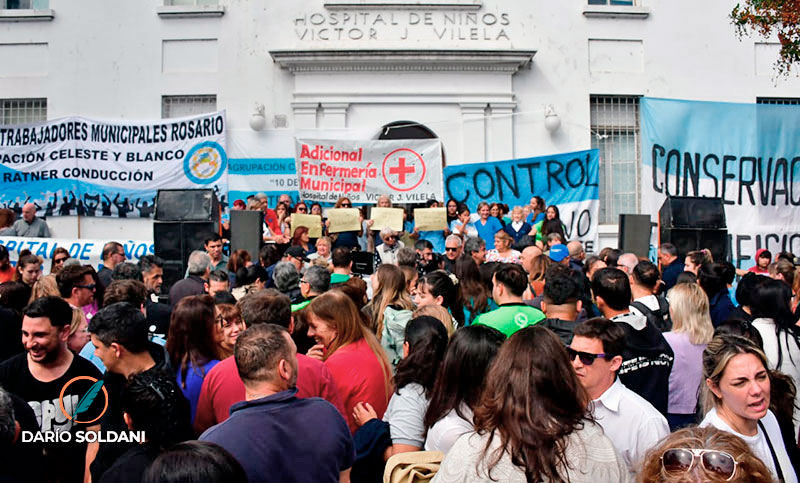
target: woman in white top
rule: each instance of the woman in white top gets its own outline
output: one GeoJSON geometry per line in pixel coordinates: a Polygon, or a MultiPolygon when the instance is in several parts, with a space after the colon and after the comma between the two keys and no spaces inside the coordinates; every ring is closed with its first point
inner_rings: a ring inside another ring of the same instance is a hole
{"type": "MultiPolygon", "coordinates": [[[[750,309],[754,319],[752,324],[759,332],[763,341],[763,349],[768,361],[768,367],[779,371],[791,377],[796,387],[800,388],[800,328],[795,324],[796,320],[791,309],[791,290],[787,284],[781,281],[763,277],[758,284],[750,297],[751,303],[750,309]]],[[[797,406],[800,402],[799,389],[795,397],[794,422],[794,430],[795,440],[798,430],[800,411],[797,406]]]]}
{"type": "Polygon", "coordinates": [[[444,360],[437,376],[429,406],[424,419],[427,435],[424,447],[426,451],[441,451],[446,454],[461,435],[473,430],[472,416],[474,407],[478,404],[484,383],[484,378],[491,362],[506,337],[495,329],[486,326],[474,325],[457,330],[450,342],[444,360]]]}
{"type": "Polygon", "coordinates": [[[432,482],[445,483],[484,481],[515,482],[568,481],[573,483],[590,482],[624,482],[629,480],[628,468],[601,427],[587,418],[588,396],[572,367],[561,340],[548,329],[534,326],[519,330],[503,344],[486,378],[486,387],[474,415],[475,430],[461,436],[445,458],[432,482]]]}
{"type": "Polygon", "coordinates": [[[712,426],[732,433],[743,439],[770,470],[774,478],[790,483],[798,481],[785,447],[777,419],[769,409],[771,383],[765,354],[749,339],[732,335],[717,335],[708,345],[703,354],[703,367],[706,384],[703,388],[704,409],[709,409],[700,426],[712,426]]]}

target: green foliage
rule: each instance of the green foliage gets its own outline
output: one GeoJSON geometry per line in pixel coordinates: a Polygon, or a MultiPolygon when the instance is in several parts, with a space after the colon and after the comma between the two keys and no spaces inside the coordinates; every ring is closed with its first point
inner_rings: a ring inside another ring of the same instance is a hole
{"type": "Polygon", "coordinates": [[[781,46],[779,57],[776,62],[776,69],[778,73],[784,75],[789,73],[793,65],[800,63],[800,0],[747,0],[735,6],[730,15],[732,22],[736,28],[738,36],[756,34],[766,38],[776,34],[781,46]]]}

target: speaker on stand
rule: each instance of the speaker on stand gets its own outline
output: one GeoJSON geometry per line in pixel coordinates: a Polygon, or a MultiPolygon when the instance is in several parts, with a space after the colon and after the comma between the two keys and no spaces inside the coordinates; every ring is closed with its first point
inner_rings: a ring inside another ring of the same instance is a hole
{"type": "Polygon", "coordinates": [[[676,246],[680,258],[685,257],[688,252],[707,248],[711,251],[714,260],[728,260],[729,246],[724,205],[721,198],[685,197],[667,197],[659,211],[659,243],[669,242],[676,246]]]}
{"type": "Polygon", "coordinates": [[[220,232],[220,213],[219,202],[213,189],[171,189],[158,191],[155,204],[154,235],[155,254],[165,261],[162,292],[167,293],[173,284],[184,277],[190,253],[195,250],[204,250],[204,239],[211,234],[220,232]]]}

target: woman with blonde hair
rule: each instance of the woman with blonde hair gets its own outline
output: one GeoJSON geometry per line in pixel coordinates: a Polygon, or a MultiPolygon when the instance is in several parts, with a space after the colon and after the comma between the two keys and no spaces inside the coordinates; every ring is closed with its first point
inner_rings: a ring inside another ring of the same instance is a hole
{"type": "Polygon", "coordinates": [[[38,279],[33,285],[29,302],[30,303],[39,298],[47,296],[61,296],[58,287],[55,274],[49,274],[38,279]]]}
{"type": "Polygon", "coordinates": [[[451,336],[455,331],[455,326],[453,322],[453,319],[448,310],[443,306],[435,304],[430,304],[417,308],[412,315],[412,319],[424,316],[428,316],[433,317],[441,321],[447,331],[448,335],[451,336]]]}
{"type": "Polygon", "coordinates": [[[395,265],[381,264],[372,278],[374,295],[368,309],[371,313],[371,327],[381,343],[394,367],[402,357],[402,351],[405,327],[411,319],[411,314],[414,308],[414,304],[407,290],[406,278],[402,270],[395,265]]]}
{"type": "Polygon", "coordinates": [[[711,427],[691,427],[674,432],[647,453],[637,479],[638,483],[678,483],[690,481],[730,481],[740,483],[756,483],[772,480],[769,471],[763,462],[755,456],[748,445],[741,439],[730,433],[711,427]]]}
{"type": "Polygon", "coordinates": [[[80,308],[73,308],[72,310],[73,314],[70,326],[69,335],[67,342],[69,349],[75,353],[78,354],[90,340],[90,336],[88,330],[88,323],[84,313],[80,308]]]}
{"type": "Polygon", "coordinates": [[[520,252],[511,248],[514,240],[511,235],[504,231],[498,231],[494,236],[494,240],[495,248],[487,251],[485,261],[490,262],[513,263],[519,264],[521,263],[520,256],[520,252]]]}
{"type": "Polygon", "coordinates": [[[339,290],[332,290],[314,298],[305,310],[307,311],[308,336],[314,338],[317,344],[308,351],[307,356],[323,361],[330,372],[342,399],[349,428],[353,433],[358,427],[355,420],[354,409],[359,402],[368,403],[374,410],[377,418],[382,418],[387,407],[392,391],[392,369],[386,354],[374,334],[360,322],[359,312],[349,296],[339,290]]]}
{"type": "Polygon", "coordinates": [[[771,399],[771,378],[765,353],[747,338],[730,335],[718,335],[709,342],[703,353],[703,368],[705,380],[702,395],[703,407],[708,411],[700,426],[712,426],[740,437],[747,443],[753,452],[769,469],[773,479],[793,483],[798,480],[785,447],[777,418],[769,408],[771,399]]]}
{"type": "Polygon", "coordinates": [[[668,296],[670,303],[669,310],[673,325],[671,331],[663,334],[674,353],[674,361],[669,379],[669,391],[667,420],[672,431],[687,425],[696,423],[695,413],[698,391],[702,382],[702,355],[708,342],[713,338],[714,332],[709,313],[709,300],[704,291],[696,284],[677,284],[669,292],[668,296]]]}

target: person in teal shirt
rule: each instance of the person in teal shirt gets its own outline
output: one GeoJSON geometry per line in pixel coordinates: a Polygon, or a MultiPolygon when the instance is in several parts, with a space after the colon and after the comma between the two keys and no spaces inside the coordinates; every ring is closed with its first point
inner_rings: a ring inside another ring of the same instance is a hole
{"type": "Polygon", "coordinates": [[[480,238],[482,238],[486,243],[487,250],[494,249],[494,235],[503,229],[503,225],[497,218],[490,216],[490,210],[488,202],[483,201],[478,204],[478,213],[480,217],[474,224],[480,238]]]}
{"type": "Polygon", "coordinates": [[[485,325],[496,329],[509,337],[522,328],[534,325],[545,319],[544,312],[523,303],[522,296],[528,284],[527,276],[523,268],[516,264],[504,264],[493,274],[493,298],[499,305],[497,309],[480,315],[474,320],[473,324],[485,325]]]}

